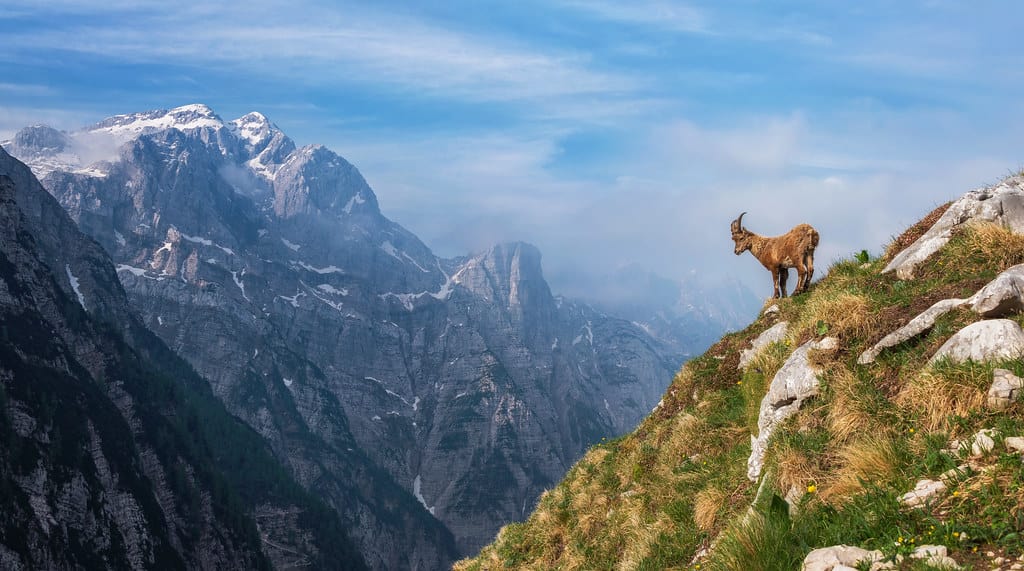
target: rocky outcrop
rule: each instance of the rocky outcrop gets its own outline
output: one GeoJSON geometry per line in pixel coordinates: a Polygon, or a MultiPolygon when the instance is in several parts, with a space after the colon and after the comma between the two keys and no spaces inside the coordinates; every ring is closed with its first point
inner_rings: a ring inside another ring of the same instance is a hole
{"type": "Polygon", "coordinates": [[[0,150],[0,442],[0,561],[4,569],[71,568],[181,568],[266,569],[284,560],[267,550],[250,513],[259,504],[297,512],[303,516],[282,526],[281,544],[313,567],[364,566],[334,515],[283,475],[279,465],[257,436],[232,418],[190,368],[147,331],[131,311],[112,267],[99,245],[84,235],[22,165],[0,150]]]}
{"type": "Polygon", "coordinates": [[[882,272],[895,271],[899,279],[911,279],[916,267],[948,242],[955,229],[971,221],[992,222],[1005,225],[1016,232],[1024,232],[1024,177],[1018,176],[1006,179],[994,187],[981,189],[969,192],[952,204],[934,225],[912,244],[893,258],[882,272]]]}
{"type": "Polygon", "coordinates": [[[795,350],[785,362],[773,378],[766,394],[761,401],[758,422],[758,436],[751,436],[751,453],[747,463],[748,467],[747,477],[754,482],[760,477],[768,444],[776,428],[787,418],[797,412],[805,400],[818,394],[819,380],[818,375],[820,371],[809,360],[810,351],[817,349],[827,350],[835,348],[837,342],[836,338],[825,338],[819,341],[808,341],[795,350]]]}
{"type": "Polygon", "coordinates": [[[964,299],[956,298],[948,299],[937,302],[902,327],[884,337],[872,347],[861,354],[858,359],[858,364],[868,364],[874,362],[882,351],[914,338],[931,329],[938,318],[958,308],[969,306],[971,310],[985,318],[1002,317],[1020,312],[1024,305],[1024,264],[1009,267],[972,296],[964,299]]]}
{"type": "Polygon", "coordinates": [[[326,499],[355,530],[354,537],[374,568],[441,568],[455,556],[450,532],[454,532],[459,552],[469,553],[491,539],[502,524],[525,516],[541,492],[553,485],[591,443],[629,430],[654,406],[679,363],[639,326],[551,294],[542,273],[540,252],[527,244],[506,244],[460,259],[440,259],[412,234],[383,216],[371,189],[355,167],[323,146],[296,147],[263,117],[254,114],[226,123],[202,105],[174,110],[119,116],[85,130],[92,136],[113,136],[124,144],[99,175],[74,164],[51,172],[43,181],[74,219],[114,257],[121,283],[151,329],[199,371],[230,410],[260,434],[301,483],[326,499]]]}
{"type": "Polygon", "coordinates": [[[966,326],[955,334],[939,348],[929,362],[933,363],[945,358],[955,362],[963,362],[969,360],[977,362],[1012,359],[1018,358],[1024,354],[1024,330],[1014,321],[1007,319],[994,319],[979,322],[966,326]]]}
{"type": "Polygon", "coordinates": [[[788,331],[788,322],[783,321],[774,325],[763,332],[751,342],[751,348],[740,350],[739,369],[746,369],[750,363],[759,352],[770,344],[783,341],[788,331]]]}

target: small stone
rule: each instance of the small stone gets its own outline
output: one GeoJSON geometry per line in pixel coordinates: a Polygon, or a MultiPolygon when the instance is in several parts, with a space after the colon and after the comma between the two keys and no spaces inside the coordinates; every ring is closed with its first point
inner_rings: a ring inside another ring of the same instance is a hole
{"type": "Polygon", "coordinates": [[[944,557],[948,555],[948,551],[946,547],[942,545],[922,545],[915,549],[910,556],[911,558],[922,559],[933,557],[933,556],[944,557]]]}
{"type": "Polygon", "coordinates": [[[881,562],[884,556],[880,551],[869,551],[858,547],[842,545],[837,545],[813,550],[806,556],[802,566],[802,571],[831,571],[844,568],[856,568],[860,562],[868,562],[872,564],[872,569],[881,562]]]}
{"type": "Polygon", "coordinates": [[[961,479],[969,472],[970,468],[968,465],[964,464],[955,468],[948,470],[940,475],[939,479],[944,482],[955,481],[961,479]]]}
{"type": "Polygon", "coordinates": [[[976,457],[985,455],[994,449],[995,445],[994,437],[998,435],[997,431],[993,429],[984,429],[976,433],[972,440],[971,449],[971,455],[976,457]]]}
{"type": "Polygon", "coordinates": [[[903,495],[899,500],[901,504],[907,507],[916,507],[924,505],[928,503],[938,495],[946,491],[946,485],[941,481],[937,481],[924,479],[917,482],[913,490],[903,495]]]}
{"type": "Polygon", "coordinates": [[[1000,556],[996,556],[992,561],[995,565],[1000,565],[1006,561],[1005,557],[1000,556]]]}
{"type": "Polygon", "coordinates": [[[1019,397],[1022,388],[1024,388],[1024,379],[1017,376],[1010,371],[1005,369],[995,369],[993,372],[993,382],[988,392],[987,403],[989,407],[998,410],[1005,409],[1019,397]]]}
{"type": "Polygon", "coordinates": [[[816,342],[813,348],[820,350],[826,351],[835,350],[838,346],[838,339],[834,337],[826,337],[816,342]]]}
{"type": "Polygon", "coordinates": [[[778,313],[780,310],[779,306],[776,304],[772,304],[772,305],[765,309],[763,313],[763,315],[769,315],[778,313]]]}
{"type": "Polygon", "coordinates": [[[1004,444],[1009,452],[1014,453],[1024,453],[1024,437],[1008,437],[1004,440],[1004,444]]]}

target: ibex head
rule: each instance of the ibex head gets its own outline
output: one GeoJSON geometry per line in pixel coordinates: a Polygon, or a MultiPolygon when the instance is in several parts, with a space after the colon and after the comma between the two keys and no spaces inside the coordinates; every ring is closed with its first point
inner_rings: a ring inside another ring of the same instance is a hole
{"type": "Polygon", "coordinates": [[[750,239],[751,233],[742,227],[742,219],[746,212],[742,212],[738,218],[731,223],[731,234],[735,244],[734,254],[739,255],[751,247],[750,239]]]}

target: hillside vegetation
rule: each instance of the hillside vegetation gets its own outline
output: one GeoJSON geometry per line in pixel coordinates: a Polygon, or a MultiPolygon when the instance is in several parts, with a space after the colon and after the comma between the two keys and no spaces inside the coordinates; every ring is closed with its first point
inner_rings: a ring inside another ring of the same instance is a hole
{"type": "MultiPolygon", "coordinates": [[[[997,367],[1024,375],[1024,361],[1018,359],[957,363],[949,359],[928,361],[955,332],[984,318],[963,306],[944,314],[923,334],[883,351],[873,364],[857,364],[860,354],[940,300],[969,297],[1007,268],[1024,262],[1024,237],[1002,224],[972,222],[956,226],[948,243],[917,266],[912,280],[881,272],[896,255],[923,236],[951,205],[941,206],[898,237],[875,259],[865,252],[832,264],[826,276],[805,295],[779,300],[744,330],[728,335],[678,372],[659,406],[632,434],[592,447],[555,488],[545,492],[528,521],[507,526],[477,557],[457,563],[456,570],[537,569],[799,569],[808,553],[817,548],[842,544],[880,551],[895,569],[931,569],[924,560],[907,558],[919,545],[942,545],[963,569],[1009,568],[1024,551],[1024,475],[1019,454],[1005,451],[1004,439],[1024,434],[1024,404],[1019,399],[999,411],[985,403],[997,367]],[[779,426],[769,443],[760,479],[751,482],[747,473],[752,434],[757,436],[760,404],[774,376],[798,346],[827,336],[838,340],[832,349],[811,350],[809,360],[818,372],[819,392],[779,426]],[[934,479],[959,466],[961,470],[945,480],[948,489],[915,509],[899,501],[921,479],[934,479]],[[740,354],[757,336],[782,320],[789,323],[786,337],[761,349],[744,370],[739,369],[740,354]],[[981,429],[994,429],[995,447],[972,456],[969,441],[981,429]]],[[[1020,324],[1024,318],[1016,312],[1006,317],[1020,324]]],[[[1009,179],[1020,188],[1020,176],[1009,179]]]]}

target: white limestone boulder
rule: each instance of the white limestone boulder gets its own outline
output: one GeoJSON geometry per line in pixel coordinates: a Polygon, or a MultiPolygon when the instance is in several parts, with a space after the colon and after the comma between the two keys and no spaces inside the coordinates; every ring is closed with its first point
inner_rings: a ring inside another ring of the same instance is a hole
{"type": "Polygon", "coordinates": [[[796,413],[806,399],[818,394],[820,371],[809,362],[809,354],[812,349],[827,349],[835,346],[836,340],[832,338],[826,338],[820,341],[808,341],[795,350],[785,362],[773,378],[766,394],[763,398],[760,405],[757,436],[751,436],[751,454],[748,460],[748,478],[755,482],[760,476],[768,443],[777,426],[790,416],[796,413]]]}
{"type": "Polygon", "coordinates": [[[882,563],[884,556],[879,550],[867,550],[854,546],[838,545],[813,550],[805,558],[802,565],[802,571],[842,571],[849,568],[857,569],[860,564],[865,562],[870,563],[872,570],[893,568],[891,564],[882,563]]]}
{"type": "Polygon", "coordinates": [[[988,407],[997,410],[1005,409],[1018,398],[1022,389],[1024,389],[1024,379],[1015,375],[1009,370],[996,368],[993,372],[993,382],[989,389],[987,396],[987,401],[988,407]]]}
{"type": "Polygon", "coordinates": [[[861,354],[858,359],[858,364],[866,364],[874,362],[883,350],[895,346],[921,334],[932,328],[939,317],[956,308],[967,304],[970,300],[962,299],[948,299],[937,302],[902,327],[887,335],[872,347],[861,354]]]}
{"type": "Polygon", "coordinates": [[[1004,224],[1015,232],[1024,233],[1024,177],[1016,176],[1007,179],[992,187],[971,191],[952,204],[938,221],[916,241],[894,257],[882,272],[895,271],[899,279],[911,279],[918,264],[937,251],[948,242],[954,230],[969,221],[986,221],[1004,224]]]}
{"type": "Polygon", "coordinates": [[[924,479],[917,482],[914,489],[900,497],[899,501],[901,505],[910,508],[914,508],[924,506],[936,499],[939,495],[944,493],[947,488],[946,484],[941,480],[936,480],[924,479]]]}
{"type": "Polygon", "coordinates": [[[783,321],[774,325],[760,334],[757,338],[752,341],[751,348],[742,350],[740,353],[739,369],[745,370],[756,355],[763,349],[772,343],[783,341],[788,331],[788,322],[783,321]]]}
{"type": "Polygon", "coordinates": [[[998,276],[971,297],[972,310],[987,318],[1002,317],[1024,311],[1024,264],[1019,264],[1001,272],[998,276]]]}
{"type": "Polygon", "coordinates": [[[980,362],[1018,358],[1024,355],[1024,331],[1016,322],[1006,319],[993,319],[970,324],[955,334],[941,346],[929,362],[934,363],[941,359],[946,358],[958,363],[970,360],[980,362]]]}

